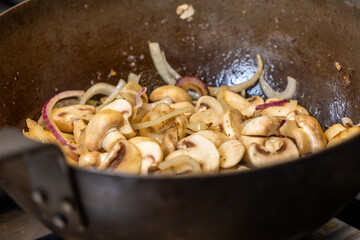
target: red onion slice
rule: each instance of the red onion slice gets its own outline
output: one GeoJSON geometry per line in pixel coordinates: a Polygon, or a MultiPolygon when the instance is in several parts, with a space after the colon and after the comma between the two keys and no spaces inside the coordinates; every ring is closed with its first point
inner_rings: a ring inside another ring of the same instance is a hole
{"type": "Polygon", "coordinates": [[[184,89],[187,91],[192,90],[198,93],[202,96],[209,95],[209,90],[204,82],[198,78],[193,76],[184,76],[177,80],[176,84],[175,85],[184,89]]]}
{"type": "Polygon", "coordinates": [[[45,123],[49,130],[62,145],[67,146],[72,150],[76,150],[76,147],[71,144],[61,132],[56,125],[51,116],[52,110],[55,104],[60,100],[71,97],[81,97],[84,95],[84,91],[78,90],[80,91],[65,91],[58,94],[53,97],[46,102],[42,109],[42,113],[43,119],[45,123]]]}
{"type": "Polygon", "coordinates": [[[277,101],[269,103],[261,104],[256,106],[255,110],[262,110],[270,107],[277,106],[281,105],[288,102],[289,101],[285,99],[283,100],[277,101]]]}
{"type": "Polygon", "coordinates": [[[138,103],[140,106],[142,102],[141,95],[147,91],[147,88],[145,87],[143,87],[139,92],[136,97],[135,100],[135,104],[137,107],[138,103]],[[140,101],[141,99],[141,103],[140,101]]]}

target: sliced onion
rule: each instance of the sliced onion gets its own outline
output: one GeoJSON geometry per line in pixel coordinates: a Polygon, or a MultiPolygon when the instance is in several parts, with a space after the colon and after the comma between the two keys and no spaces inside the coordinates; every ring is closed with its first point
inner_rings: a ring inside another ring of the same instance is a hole
{"type": "Polygon", "coordinates": [[[124,87],[126,84],[126,82],[122,79],[120,79],[114,90],[104,102],[103,105],[106,105],[113,101],[124,87]]]}
{"type": "MultiPolygon", "coordinates": [[[[259,78],[263,69],[263,63],[262,58],[260,54],[257,54],[257,59],[258,63],[257,72],[247,81],[236,85],[228,86],[226,88],[234,92],[241,92],[241,91],[246,89],[255,84],[259,78]]],[[[213,96],[216,96],[219,89],[219,87],[209,87],[210,94],[213,96]]]]}
{"type": "Polygon", "coordinates": [[[140,75],[137,75],[133,73],[130,73],[128,76],[127,82],[132,82],[139,83],[140,77],[140,75]]]}
{"type": "Polygon", "coordinates": [[[151,103],[143,103],[141,107],[141,109],[145,110],[150,111],[157,105],[161,103],[165,103],[170,105],[171,104],[173,103],[172,99],[168,97],[167,97],[163,99],[162,100],[151,103]]]}
{"type": "Polygon", "coordinates": [[[78,91],[65,91],[58,94],[53,97],[46,102],[42,109],[42,115],[45,123],[49,130],[62,145],[67,146],[72,150],[76,150],[76,146],[75,148],[58,128],[54,122],[51,116],[52,110],[54,106],[59,100],[71,97],[79,97],[79,98],[84,95],[84,91],[78,91]]]}
{"type": "Polygon", "coordinates": [[[154,42],[149,42],[149,47],[151,56],[154,63],[155,67],[163,80],[168,84],[170,85],[174,85],[176,83],[176,79],[170,74],[167,68],[163,58],[159,44],[160,43],[154,42]]]}
{"type": "Polygon", "coordinates": [[[290,103],[290,112],[295,111],[296,110],[298,101],[296,100],[291,100],[289,101],[290,103]]]}
{"type": "Polygon", "coordinates": [[[262,110],[270,107],[277,106],[284,104],[288,102],[289,101],[285,99],[283,100],[277,101],[269,103],[261,104],[256,106],[255,110],[262,110]]]}
{"type": "Polygon", "coordinates": [[[181,114],[191,110],[193,109],[193,106],[189,106],[181,109],[176,110],[166,115],[160,117],[154,120],[141,123],[133,124],[133,127],[135,130],[140,129],[147,128],[160,123],[166,120],[181,114]]]}
{"type": "Polygon", "coordinates": [[[180,155],[180,156],[167,160],[164,161],[159,164],[158,167],[161,170],[165,170],[170,168],[174,168],[175,172],[178,174],[183,173],[189,169],[187,168],[183,168],[184,165],[189,165],[191,169],[192,173],[201,173],[202,171],[199,162],[189,156],[185,155],[180,155]]]}
{"type": "Polygon", "coordinates": [[[165,54],[162,50],[161,54],[162,52],[162,56],[166,67],[169,73],[176,79],[180,79],[181,77],[181,75],[174,70],[176,69],[172,68],[172,67],[168,62],[166,58],[165,54]]]}
{"type": "MultiPolygon", "coordinates": [[[[176,84],[175,85],[184,89],[189,93],[190,91],[196,92],[201,96],[209,95],[209,91],[206,85],[203,81],[196,77],[192,76],[186,76],[177,80],[176,84]]],[[[193,98],[194,100],[193,96],[189,95],[193,98]]],[[[196,98],[197,99],[200,97],[196,98]]]]}
{"type": "Polygon", "coordinates": [[[297,81],[293,78],[288,76],[287,78],[288,82],[286,89],[282,92],[278,92],[274,91],[271,87],[264,79],[264,70],[260,77],[260,84],[263,91],[267,98],[278,98],[289,99],[294,97],[296,91],[296,87],[297,81]]]}
{"type": "Polygon", "coordinates": [[[342,117],[344,118],[341,118],[342,123],[344,127],[349,128],[354,126],[355,124],[352,119],[351,119],[347,117],[342,117]]]}
{"type": "Polygon", "coordinates": [[[135,103],[136,107],[138,105],[142,105],[142,101],[141,96],[144,92],[145,94],[147,90],[147,88],[145,87],[140,90],[135,99],[135,103]]]}
{"type": "Polygon", "coordinates": [[[85,104],[90,98],[98,94],[109,95],[114,91],[116,87],[110,84],[104,83],[98,83],[94,85],[87,90],[81,99],[80,102],[81,105],[85,104]]]}

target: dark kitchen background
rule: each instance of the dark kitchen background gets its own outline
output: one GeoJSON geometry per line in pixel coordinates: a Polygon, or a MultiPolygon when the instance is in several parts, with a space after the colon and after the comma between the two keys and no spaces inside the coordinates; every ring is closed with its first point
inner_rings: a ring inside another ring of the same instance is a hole
{"type": "MultiPolygon", "coordinates": [[[[0,185],[0,239],[5,240],[20,240],[27,239],[50,240],[59,240],[60,238],[56,236],[34,219],[19,208],[3,191],[0,185]]],[[[360,194],[357,195],[341,213],[327,223],[312,235],[305,239],[316,239],[345,240],[360,240],[360,194]]],[[[22,0],[0,0],[0,14],[6,10],[22,2],[22,0]]]]}

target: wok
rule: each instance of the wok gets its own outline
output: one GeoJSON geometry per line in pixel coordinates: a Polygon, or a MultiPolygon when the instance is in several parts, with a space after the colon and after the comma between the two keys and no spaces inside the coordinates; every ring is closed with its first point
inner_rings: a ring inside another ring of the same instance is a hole
{"type": "MultiPolygon", "coordinates": [[[[130,71],[142,74],[142,84],[152,87],[162,83],[154,68],[147,47],[147,41],[158,41],[167,55],[168,61],[184,75],[196,75],[207,81],[209,85],[231,84],[243,81],[256,70],[256,53],[262,53],[266,72],[265,78],[279,91],[285,88],[287,74],[298,79],[298,90],[295,97],[325,127],[337,122],[344,115],[360,121],[359,101],[360,83],[357,67],[360,63],[360,38],[359,27],[360,11],[355,1],[284,1],[236,1],[189,1],[197,11],[192,22],[180,20],[174,11],[183,1],[129,0],[124,1],[68,0],[31,0],[18,6],[0,16],[0,107],[0,126],[23,128],[26,117],[37,117],[44,102],[59,91],[71,89],[86,89],[93,83],[103,81],[115,84],[120,77],[125,78],[130,71]],[[107,78],[111,69],[117,72],[118,76],[107,78]],[[337,61],[343,66],[340,72],[333,65],[337,61]]],[[[360,189],[360,138],[296,161],[253,171],[215,176],[169,178],[130,176],[67,166],[59,149],[55,146],[36,143],[21,137],[19,132],[5,129],[1,134],[0,180],[6,191],[22,208],[36,217],[60,236],[70,239],[294,239],[307,235],[336,214],[360,189]]],[[[247,95],[262,94],[258,84],[247,91],[247,95]]]]}

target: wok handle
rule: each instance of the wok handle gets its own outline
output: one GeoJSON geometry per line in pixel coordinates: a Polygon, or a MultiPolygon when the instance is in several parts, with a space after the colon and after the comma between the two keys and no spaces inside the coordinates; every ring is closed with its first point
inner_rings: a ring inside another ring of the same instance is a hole
{"type": "Polygon", "coordinates": [[[16,129],[9,128],[0,130],[0,164],[5,164],[9,161],[24,161],[26,165],[27,173],[29,177],[31,185],[31,197],[35,204],[39,209],[42,214],[41,218],[46,222],[50,222],[54,228],[61,230],[67,230],[83,231],[85,224],[84,219],[77,194],[75,181],[68,165],[60,148],[52,144],[44,144],[25,138],[20,131],[16,129]]]}

